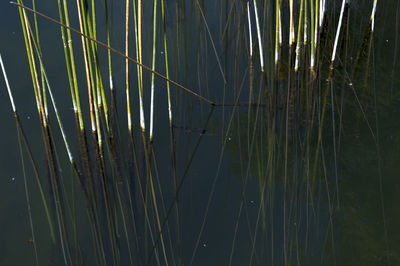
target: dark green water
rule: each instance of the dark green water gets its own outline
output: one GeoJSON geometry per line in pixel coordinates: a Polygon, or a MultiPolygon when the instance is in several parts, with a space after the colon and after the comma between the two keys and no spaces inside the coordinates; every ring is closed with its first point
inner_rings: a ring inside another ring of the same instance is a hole
{"type": "MultiPolygon", "coordinates": [[[[167,21],[168,47],[171,78],[214,102],[228,104],[213,108],[176,88],[172,88],[177,181],[184,180],[178,199],[179,220],[174,209],[168,219],[169,236],[166,242],[169,265],[400,265],[400,215],[398,204],[400,197],[400,125],[398,121],[400,109],[400,60],[399,55],[400,1],[378,2],[375,31],[371,39],[366,33],[372,4],[358,1],[350,6],[347,33],[342,32],[332,83],[328,82],[329,62],[341,1],[329,5],[326,32],[321,43],[319,72],[317,78],[310,82],[308,66],[301,67],[302,78],[296,79],[293,73],[288,84],[288,48],[284,44],[278,77],[274,77],[273,56],[274,34],[270,27],[274,21],[271,10],[262,9],[264,57],[266,62],[266,76],[261,75],[257,44],[254,49],[253,102],[258,103],[249,107],[250,84],[248,50],[248,27],[242,1],[236,1],[232,11],[230,1],[212,2],[202,5],[210,31],[209,36],[196,3],[167,0],[167,21]],[[288,85],[300,89],[289,105],[289,127],[286,131],[286,92],[288,85]],[[320,143],[317,147],[321,112],[325,93],[327,102],[320,143]],[[310,88],[313,99],[307,106],[300,88],[310,88]],[[275,91],[278,100],[273,107],[268,100],[275,91]],[[308,108],[313,111],[311,127],[306,114],[308,108]],[[240,106],[231,106],[238,99],[240,106]],[[210,35],[216,47],[214,51],[210,35]]],[[[2,77],[0,83],[1,158],[0,201],[0,265],[35,265],[35,260],[15,123],[2,77]]],[[[6,1],[0,4],[0,48],[21,120],[38,164],[42,183],[47,184],[48,174],[18,10],[6,1]]],[[[56,95],[58,108],[74,153],[79,153],[59,26],[39,18],[42,47],[47,73],[56,95]]],[[[171,165],[169,131],[165,82],[157,78],[154,149],[155,163],[153,170],[164,193],[157,193],[162,218],[174,199],[173,171],[171,165]]],[[[34,176],[26,154],[24,154],[39,265],[64,265],[59,242],[51,244],[47,221],[34,176]]],[[[81,250],[78,256],[82,265],[97,265],[90,228],[79,188],[75,185],[75,194],[68,190],[77,207],[78,235],[81,250]]],[[[128,150],[126,131],[124,60],[113,55],[113,69],[117,96],[122,146],[128,150]]],[[[131,243],[134,265],[145,265],[149,257],[149,265],[165,264],[159,244],[155,255],[149,256],[151,244],[142,224],[137,226],[137,244],[131,243]]],[[[122,51],[124,47],[124,5],[113,3],[112,46],[122,51]]],[[[67,189],[77,180],[72,174],[53,112],[49,111],[67,189]]],[[[140,154],[138,97],[136,90],[136,67],[131,66],[136,148],[140,154]]],[[[75,35],[79,83],[81,87],[82,102],[87,102],[80,39],[75,35]]],[[[58,19],[56,2],[38,3],[38,10],[58,19]]],[[[120,228],[121,265],[130,265],[126,241],[120,228]]],[[[157,71],[164,73],[164,51],[160,38],[157,45],[157,71]]],[[[105,41],[102,4],[99,4],[97,19],[99,40],[105,41]]],[[[106,51],[102,48],[99,59],[104,62],[103,79],[107,85],[106,51]]],[[[70,2],[72,26],[78,28],[74,4],[70,2]]],[[[144,47],[151,47],[149,26],[144,35],[144,47]]],[[[150,21],[151,7],[149,3],[144,5],[146,21],[150,21]]],[[[143,52],[146,64],[151,65],[150,49],[143,52]]],[[[146,120],[148,124],[149,92],[145,96],[146,120]]],[[[107,265],[112,263],[110,246],[106,245],[107,265]]],[[[253,43],[258,42],[252,13],[253,43]]],[[[144,73],[145,86],[150,87],[150,74],[144,73]]],[[[88,129],[89,123],[88,106],[83,104],[88,129]]],[[[139,207],[136,214],[140,223],[144,212],[139,207]]],[[[51,199],[49,184],[45,186],[45,194],[51,199]]],[[[135,205],[140,206],[140,198],[134,196],[135,205]]],[[[283,14],[284,25],[288,17],[287,9],[283,14]]],[[[71,222],[68,229],[72,239],[73,226],[71,222]]]]}

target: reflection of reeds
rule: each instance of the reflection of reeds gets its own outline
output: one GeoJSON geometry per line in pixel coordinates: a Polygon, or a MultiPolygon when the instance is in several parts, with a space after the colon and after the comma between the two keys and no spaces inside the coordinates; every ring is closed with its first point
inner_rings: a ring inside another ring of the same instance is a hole
{"type": "Polygon", "coordinates": [[[22,136],[23,141],[34,170],[37,183],[41,196],[43,204],[49,225],[50,232],[51,238],[55,241],[54,231],[53,224],[49,211],[46,199],[44,194],[43,189],[39,176],[36,164],[35,164],[32,153],[24,132],[15,106],[14,101],[8,80],[1,54],[0,55],[0,61],[1,69],[3,74],[7,89],[15,119],[18,132],[19,151],[20,153],[22,166],[24,185],[28,213],[29,217],[29,221],[32,238],[32,243],[34,248],[35,260],[36,265],[39,265],[37,247],[34,226],[32,215],[30,198],[28,185],[27,184],[27,180],[24,159],[22,147],[21,138],[22,136]]]}

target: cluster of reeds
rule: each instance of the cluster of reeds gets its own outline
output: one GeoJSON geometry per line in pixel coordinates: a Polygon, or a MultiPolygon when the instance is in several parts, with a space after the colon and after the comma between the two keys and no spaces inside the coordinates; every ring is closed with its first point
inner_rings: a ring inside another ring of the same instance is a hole
{"type": "MultiPolygon", "coordinates": [[[[343,95],[345,89],[349,88],[354,95],[361,110],[362,106],[353,85],[356,75],[363,73],[367,78],[369,62],[365,65],[367,69],[360,70],[360,53],[368,54],[361,59],[370,61],[377,1],[373,2],[371,15],[365,31],[364,39],[360,42],[356,61],[348,73],[345,63],[348,51],[348,39],[350,35],[350,1],[342,0],[339,12],[335,13],[334,3],[320,0],[312,1],[282,1],[276,0],[274,13],[268,3],[261,12],[257,6],[257,1],[247,1],[247,18],[249,30],[249,58],[250,72],[254,60],[259,60],[262,81],[258,82],[263,89],[264,98],[252,99],[259,103],[265,100],[268,112],[264,118],[259,115],[260,104],[251,107],[247,115],[248,127],[246,138],[251,141],[251,145],[247,144],[246,154],[254,162],[248,163],[245,179],[249,177],[249,168],[253,168],[259,180],[261,200],[257,223],[261,224],[268,239],[273,239],[276,234],[276,227],[282,227],[282,263],[288,265],[298,262],[302,252],[299,246],[303,244],[307,250],[310,226],[318,226],[321,192],[325,191],[323,197],[328,209],[326,238],[330,239],[332,256],[335,261],[334,227],[333,218],[335,210],[340,208],[340,194],[337,157],[337,151],[340,147],[344,100],[343,95]],[[274,25],[268,26],[272,19],[265,19],[267,31],[263,37],[260,33],[259,16],[266,13],[275,15],[274,25]],[[253,6],[258,45],[252,43],[252,22],[251,5],[253,6]],[[341,99],[335,98],[339,94],[335,89],[335,74],[338,66],[338,75],[348,75],[343,78],[336,79],[342,88],[341,99]],[[282,225],[277,226],[275,220],[277,205],[281,207],[282,215],[282,225]],[[277,195],[276,187],[282,187],[282,205],[276,203],[277,195]],[[293,228],[292,224],[305,224],[305,232],[300,228],[293,228]],[[271,41],[265,40],[272,36],[271,32],[275,33],[273,50],[271,41]],[[259,56],[253,54],[254,47],[259,49],[259,56]],[[344,59],[337,64],[338,52],[344,59]],[[287,22],[283,22],[282,14],[286,14],[287,22]],[[266,57],[269,63],[264,64],[266,57]],[[268,148],[263,151],[264,144],[268,148]],[[332,123],[326,124],[326,119],[332,123]],[[265,43],[271,44],[266,48],[265,43]],[[327,110],[331,112],[328,117],[327,110]]],[[[276,246],[270,243],[270,264],[274,265],[274,250],[276,246]]],[[[254,245],[260,231],[255,230],[253,237],[254,245]]],[[[250,74],[250,90],[255,85],[250,74]]]]}
{"type": "MultiPolygon", "coordinates": [[[[196,151],[215,108],[222,109],[222,149],[212,188],[207,200],[206,211],[190,262],[192,264],[202,235],[224,152],[232,134],[238,107],[247,106],[247,123],[246,156],[244,164],[243,200],[249,175],[254,168],[260,184],[260,202],[257,223],[262,223],[266,238],[274,240],[274,222],[267,222],[267,216],[274,213],[275,190],[266,188],[275,187],[277,182],[282,182],[283,238],[282,252],[284,265],[292,264],[299,243],[298,232],[288,225],[298,216],[295,202],[300,198],[298,190],[305,190],[305,203],[311,203],[313,209],[319,175],[324,176],[329,210],[330,231],[333,239],[332,216],[335,198],[339,206],[339,188],[337,180],[336,151],[338,144],[335,118],[337,102],[332,81],[334,77],[338,49],[348,33],[349,1],[343,0],[338,19],[334,20],[335,8],[325,0],[278,1],[234,1],[221,3],[221,21],[220,42],[226,49],[221,53],[207,21],[205,2],[196,0],[192,5],[196,12],[198,22],[196,26],[187,25],[185,30],[200,27],[197,66],[206,65],[198,76],[199,90],[192,84],[184,86],[170,79],[170,64],[169,54],[166,9],[166,0],[145,3],[141,0],[125,1],[125,25],[112,28],[109,11],[111,4],[104,0],[105,42],[98,41],[98,5],[95,1],[77,0],[76,7],[79,29],[72,29],[70,19],[71,1],[57,0],[59,17],[54,19],[37,12],[34,0],[30,9],[21,0],[17,2],[22,27],[45,153],[51,193],[47,194],[43,188],[44,179],[39,170],[18,116],[8,84],[8,90],[19,133],[31,162],[40,192],[52,241],[59,249],[63,265],[82,265],[89,256],[99,265],[123,265],[132,264],[183,265],[181,221],[182,214],[178,200],[196,151]],[[55,93],[48,78],[44,61],[45,52],[41,48],[38,15],[59,25],[76,128],[76,139],[72,139],[66,131],[57,108],[55,93]],[[177,166],[175,126],[193,105],[208,106],[210,111],[192,152],[185,154],[186,163],[182,168],[177,166]],[[156,92],[166,90],[169,136],[169,158],[157,158],[154,145],[156,92]],[[332,150],[336,178],[334,198],[328,184],[323,137],[327,110],[331,110],[332,150]],[[125,104],[117,102],[113,53],[124,60],[125,76],[125,104]],[[166,202],[157,164],[158,160],[168,160],[171,172],[167,174],[173,188],[173,200],[166,202]],[[215,60],[224,88],[216,92],[203,91],[210,71],[207,61],[215,60]],[[54,136],[56,130],[61,132],[73,179],[72,184],[62,169],[66,167],[55,147],[58,142],[54,136]],[[110,37],[113,31],[125,32],[124,52],[114,49],[110,37]],[[91,243],[83,247],[80,242],[81,225],[89,222],[91,243]],[[83,62],[85,84],[78,82],[77,58],[83,62]],[[99,48],[106,48],[107,65],[101,58],[99,48]],[[213,58],[202,50],[210,42],[213,58]],[[248,90],[248,102],[243,102],[243,93],[248,90]],[[159,46],[164,52],[163,58],[157,57],[159,46]],[[50,115],[56,116],[56,125],[51,123],[50,115]],[[80,37],[80,43],[75,43],[74,34],[80,37]],[[87,102],[81,101],[85,90],[87,102]],[[248,89],[243,84],[247,78],[249,82],[248,89]],[[194,102],[189,108],[186,101],[194,102]],[[118,117],[126,117],[125,123],[118,117]],[[92,248],[87,256],[88,245],[92,248]],[[233,62],[232,69],[226,66],[233,62]]],[[[249,266],[255,260],[269,260],[274,264],[274,257],[265,259],[255,247],[259,232],[257,226],[251,233],[252,246],[249,266]]],[[[30,211],[29,188],[25,185],[34,249],[38,248],[34,237],[35,227],[30,211]]],[[[375,0],[366,36],[372,37],[377,0],[375,0]]],[[[236,241],[236,230],[232,242],[229,265],[233,263],[236,241]]],[[[176,31],[176,46],[180,45],[182,36],[176,31]]],[[[176,1],[185,14],[186,2],[176,1]]],[[[242,215],[244,201],[240,202],[238,218],[242,215]]],[[[176,72],[185,70],[174,65],[176,72]]],[[[35,250],[37,266],[40,261],[35,250]]],[[[23,162],[23,149],[21,145],[21,157],[23,162]]]]}

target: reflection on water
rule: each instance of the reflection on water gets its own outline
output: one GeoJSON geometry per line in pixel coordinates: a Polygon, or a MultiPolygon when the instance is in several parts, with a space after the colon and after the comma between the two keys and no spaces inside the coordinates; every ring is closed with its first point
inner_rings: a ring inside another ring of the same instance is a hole
{"type": "MultiPolygon", "coordinates": [[[[369,21],[372,3],[358,3],[345,11],[335,63],[330,63],[339,16],[339,5],[327,5],[325,23],[318,35],[315,68],[310,72],[309,64],[312,54],[309,43],[300,50],[300,69],[295,71],[295,49],[287,47],[287,36],[279,50],[280,59],[275,66],[275,5],[269,2],[259,3],[258,9],[266,72],[261,72],[254,6],[250,5],[253,57],[250,56],[247,4],[242,1],[208,3],[175,0],[166,2],[166,24],[170,78],[209,100],[212,105],[171,84],[172,123],[169,123],[166,81],[155,78],[154,141],[149,143],[148,130],[142,138],[139,120],[138,76],[135,65],[130,66],[133,133],[129,134],[127,125],[124,59],[112,54],[115,96],[108,91],[108,58],[106,49],[98,49],[98,58],[110,114],[107,120],[101,111],[98,125],[104,141],[102,150],[95,141],[100,137],[91,133],[86,77],[80,39],[73,39],[86,134],[81,136],[76,129],[63,53],[60,28],[40,19],[43,59],[76,164],[70,165],[53,110],[49,107],[51,131],[49,144],[54,150],[46,153],[46,137],[42,138],[39,119],[35,114],[35,105],[23,42],[22,30],[2,28],[3,36],[10,37],[8,44],[1,44],[0,51],[4,56],[23,126],[33,153],[50,213],[48,217],[26,148],[22,142],[33,228],[32,233],[14,123],[5,92],[1,95],[6,107],[1,113],[4,118],[2,144],[10,154],[2,153],[3,175],[1,211],[5,214],[0,221],[5,241],[0,244],[0,265],[35,265],[35,247],[39,265],[274,265],[400,265],[398,197],[400,186],[398,179],[400,150],[397,118],[399,111],[397,34],[386,25],[399,23],[399,1],[378,8],[374,34],[370,30],[369,21]],[[85,149],[90,153],[85,162],[85,149]],[[88,144],[81,144],[84,135],[88,144]],[[12,60],[14,53],[19,63],[12,60]]],[[[153,6],[149,1],[143,4],[143,63],[152,66],[153,6]]],[[[124,40],[115,33],[124,29],[124,5],[108,3],[112,31],[111,46],[124,50],[124,40]]],[[[158,2],[157,19],[155,70],[165,75],[166,71],[161,6],[158,2]]],[[[142,73],[146,127],[150,122],[150,100],[151,72],[142,73]]],[[[104,8],[96,5],[100,40],[106,42],[104,8]]],[[[282,7],[284,37],[289,31],[289,7],[285,2],[282,7]]],[[[2,4],[10,12],[6,18],[18,22],[17,8],[2,4]]],[[[45,9],[53,18],[58,18],[56,3],[45,9]]],[[[131,56],[136,59],[132,23],[131,56]]],[[[299,0],[294,12],[297,26],[300,5],[299,0]]],[[[71,2],[71,13],[77,11],[71,2]]]]}

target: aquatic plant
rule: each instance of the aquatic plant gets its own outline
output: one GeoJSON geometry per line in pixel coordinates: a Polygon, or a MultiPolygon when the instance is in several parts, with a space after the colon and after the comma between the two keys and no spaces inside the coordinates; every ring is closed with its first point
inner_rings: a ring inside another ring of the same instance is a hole
{"type": "MultiPolygon", "coordinates": [[[[351,34],[350,1],[342,0],[339,12],[334,4],[322,0],[280,1],[223,1],[212,3],[204,1],[126,1],[123,7],[105,0],[102,5],[94,1],[77,0],[74,9],[67,0],[57,0],[58,18],[43,14],[32,0],[32,9],[20,0],[14,4],[19,11],[46,160],[45,167],[39,167],[16,109],[1,57],[0,60],[17,126],[25,181],[27,164],[24,157],[27,153],[35,176],[47,222],[48,234],[55,257],[52,263],[68,265],[94,264],[101,265],[221,265],[273,265],[312,264],[316,260],[336,264],[335,215],[344,204],[341,199],[339,150],[343,149],[342,140],[345,107],[359,110],[374,139],[376,135],[354,84],[359,82],[357,76],[368,77],[371,63],[377,0],[373,2],[371,14],[368,21],[361,21],[365,33],[356,50],[350,51],[348,44],[351,34]],[[52,70],[46,63],[47,52],[43,48],[43,34],[38,19],[59,26],[65,61],[65,87],[69,87],[75,125],[60,115],[56,102],[58,94],[47,73],[52,70]],[[219,198],[233,181],[233,193],[228,196],[227,212],[216,218],[215,205],[222,205],[214,198],[219,198]],[[204,255],[207,244],[203,239],[214,231],[222,235],[213,251],[204,255]],[[231,171],[237,178],[228,178],[221,173],[227,170],[227,158],[235,162],[236,168],[231,171]],[[350,71],[347,62],[348,53],[352,53],[356,59],[351,67],[358,70],[350,71]],[[345,88],[353,93],[350,103],[343,95],[345,88]],[[187,193],[195,195],[193,202],[189,202],[187,193]]],[[[38,227],[31,209],[31,188],[24,182],[36,265],[43,265],[47,260],[36,251],[46,246],[36,239],[38,227]]],[[[390,256],[385,209],[382,201],[385,261],[397,261],[390,256]]]]}

